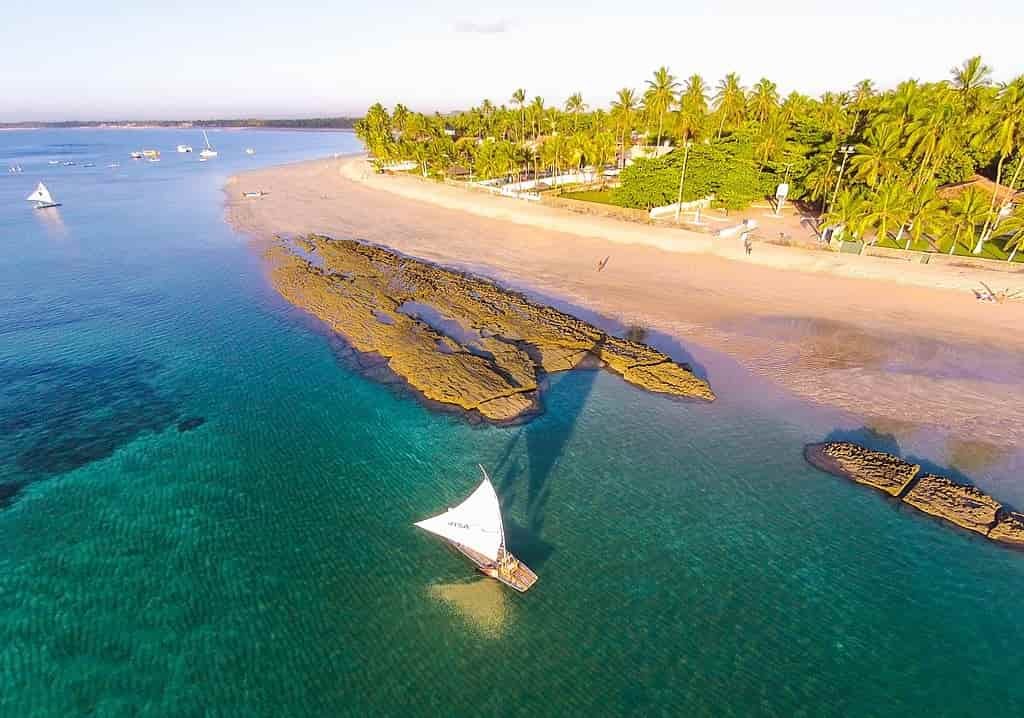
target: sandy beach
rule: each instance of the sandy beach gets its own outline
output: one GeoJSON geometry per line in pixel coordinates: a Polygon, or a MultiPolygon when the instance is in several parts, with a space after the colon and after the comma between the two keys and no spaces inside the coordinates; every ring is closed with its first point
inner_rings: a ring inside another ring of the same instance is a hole
{"type": "Polygon", "coordinates": [[[664,333],[698,356],[700,347],[723,353],[803,399],[853,412],[878,432],[897,433],[939,427],[982,448],[1024,444],[1013,424],[1024,394],[1019,356],[1024,349],[1024,301],[997,305],[976,301],[972,291],[982,280],[996,287],[1024,287],[1024,274],[923,265],[758,243],[748,258],[737,240],[715,240],[708,235],[589,216],[404,177],[374,175],[360,157],[314,161],[245,173],[228,180],[227,217],[234,227],[258,240],[312,232],[379,243],[411,255],[480,274],[540,297],[547,297],[627,325],[664,333]],[[241,191],[260,190],[269,193],[260,200],[242,200],[241,191]],[[595,268],[603,257],[610,258],[603,272],[595,268]]]}

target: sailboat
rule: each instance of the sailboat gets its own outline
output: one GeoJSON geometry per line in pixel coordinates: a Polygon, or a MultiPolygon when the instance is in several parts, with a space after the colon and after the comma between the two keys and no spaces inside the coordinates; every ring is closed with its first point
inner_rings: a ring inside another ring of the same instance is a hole
{"type": "Polygon", "coordinates": [[[42,209],[56,207],[61,205],[54,201],[47,187],[41,182],[39,182],[35,191],[25,198],[28,201],[36,202],[35,209],[42,209]]]}
{"type": "Polygon", "coordinates": [[[201,158],[205,158],[216,157],[218,153],[211,145],[205,130],[203,132],[205,143],[205,148],[199,152],[201,158]]]}
{"type": "Polygon", "coordinates": [[[510,553],[506,548],[501,511],[497,496],[486,470],[480,466],[484,479],[475,491],[459,505],[433,517],[417,522],[416,526],[445,539],[456,549],[472,561],[482,573],[520,592],[526,592],[537,580],[536,574],[510,553]]]}

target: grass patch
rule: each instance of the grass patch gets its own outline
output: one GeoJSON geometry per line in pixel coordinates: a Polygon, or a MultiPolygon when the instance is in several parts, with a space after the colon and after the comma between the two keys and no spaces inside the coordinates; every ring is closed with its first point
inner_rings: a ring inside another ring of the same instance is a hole
{"type": "Polygon", "coordinates": [[[583,191],[563,193],[561,196],[568,199],[591,202],[609,205],[613,205],[612,198],[612,190],[592,190],[590,191],[583,191]]]}
{"type": "MultiPolygon", "coordinates": [[[[958,256],[1006,261],[1008,254],[1004,250],[1001,241],[991,241],[986,243],[980,256],[973,254],[973,239],[971,246],[967,246],[963,241],[959,241],[953,256],[958,256]]],[[[878,241],[878,246],[895,249],[907,249],[907,238],[903,238],[899,243],[895,242],[893,237],[889,237],[882,241],[878,241]]],[[[934,248],[927,242],[923,240],[911,243],[910,250],[922,252],[933,252],[934,248]]],[[[951,238],[943,238],[937,243],[942,254],[949,254],[951,238]]],[[[1014,263],[1024,262],[1024,252],[1019,252],[1015,258],[1014,263]]]]}

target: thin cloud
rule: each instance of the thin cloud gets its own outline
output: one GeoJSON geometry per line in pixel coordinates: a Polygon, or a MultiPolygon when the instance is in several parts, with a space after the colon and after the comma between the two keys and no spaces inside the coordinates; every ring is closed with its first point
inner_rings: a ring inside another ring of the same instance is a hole
{"type": "Polygon", "coordinates": [[[507,32],[510,28],[510,23],[503,19],[485,22],[465,21],[459,21],[455,23],[455,31],[461,33],[494,34],[507,32]]]}

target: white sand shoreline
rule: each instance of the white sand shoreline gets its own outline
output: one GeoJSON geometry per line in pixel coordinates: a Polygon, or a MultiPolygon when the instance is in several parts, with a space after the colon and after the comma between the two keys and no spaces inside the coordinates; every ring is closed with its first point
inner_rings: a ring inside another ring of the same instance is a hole
{"type": "Polygon", "coordinates": [[[248,172],[228,181],[228,220],[241,231],[258,238],[314,232],[369,240],[417,257],[474,272],[582,307],[625,324],[649,327],[681,342],[722,352],[802,398],[874,418],[879,428],[937,426],[995,444],[1022,444],[1013,421],[1024,398],[1024,376],[1011,368],[1024,347],[1024,303],[984,304],[972,298],[978,270],[918,265],[760,244],[749,262],[736,242],[724,248],[706,235],[583,215],[409,178],[363,174],[361,159],[321,160],[248,172]],[[239,193],[257,188],[270,193],[259,201],[242,200],[239,193]],[[604,255],[612,258],[600,274],[594,265],[604,255]]]}

